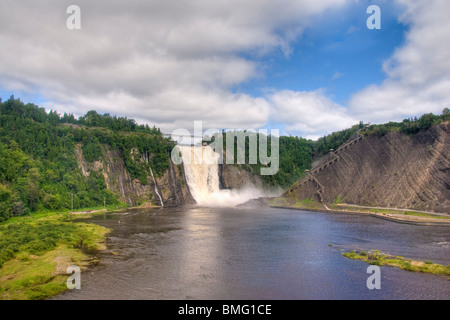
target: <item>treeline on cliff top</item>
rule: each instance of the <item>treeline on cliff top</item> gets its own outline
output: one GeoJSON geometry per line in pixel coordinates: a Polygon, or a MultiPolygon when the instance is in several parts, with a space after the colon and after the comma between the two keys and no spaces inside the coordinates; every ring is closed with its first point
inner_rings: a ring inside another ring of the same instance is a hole
{"type": "MultiPolygon", "coordinates": [[[[300,137],[286,136],[279,137],[279,169],[277,174],[273,175],[265,175],[261,177],[268,185],[286,187],[290,186],[299,179],[303,178],[306,170],[311,168],[313,161],[319,159],[330,151],[330,149],[336,149],[358,132],[363,135],[384,135],[388,132],[401,132],[408,135],[416,134],[421,130],[427,129],[433,125],[450,120],[450,112],[448,108],[445,108],[441,115],[425,114],[420,117],[406,119],[399,123],[395,122],[390,122],[386,124],[372,125],[365,124],[361,122],[347,129],[335,132],[320,138],[316,141],[308,140],[300,137]]],[[[258,155],[258,164],[249,164],[249,150],[245,148],[245,163],[247,164],[242,165],[246,170],[255,174],[259,174],[260,170],[264,165],[259,162],[259,153],[258,155]]],[[[234,145],[234,159],[237,159],[238,142],[238,138],[235,138],[234,145]]],[[[271,139],[267,139],[269,156],[271,148],[271,139]]],[[[222,132],[224,143],[224,150],[226,147],[225,143],[227,132],[222,132]]],[[[251,138],[247,136],[244,141],[248,147],[251,138]]],[[[259,142],[260,134],[255,133],[257,139],[255,140],[259,142]]],[[[208,139],[204,141],[208,143],[215,140],[208,139]]]]}
{"type": "Polygon", "coordinates": [[[145,185],[149,169],[145,163],[133,160],[130,152],[133,147],[141,153],[149,153],[149,163],[156,175],[162,175],[169,167],[169,152],[174,144],[164,137],[159,129],[145,125],[137,125],[133,119],[98,114],[94,110],[77,119],[71,114],[61,115],[54,111],[47,112],[33,104],[26,104],[12,96],[9,100],[0,103],[0,221],[32,212],[44,210],[70,209],[73,194],[73,208],[82,208],[118,204],[117,196],[107,190],[103,175],[92,170],[88,177],[84,177],[78,165],[75,153],[75,144],[81,144],[85,160],[89,162],[102,159],[104,145],[108,146],[112,150],[118,149],[123,151],[125,165],[132,178],[139,178],[145,185]]]}
{"type": "Polygon", "coordinates": [[[425,114],[418,118],[417,117],[404,119],[402,122],[391,122],[384,124],[372,125],[366,128],[363,132],[363,134],[368,135],[384,135],[388,132],[401,132],[410,135],[417,134],[421,130],[427,129],[434,125],[450,120],[450,112],[449,108],[444,108],[441,115],[435,115],[432,113],[425,114]]]}
{"type": "MultiPolygon", "coordinates": [[[[261,175],[262,180],[269,186],[279,186],[283,188],[290,186],[296,181],[305,175],[305,170],[310,169],[313,161],[319,158],[328,152],[330,148],[337,148],[346,141],[360,129],[364,125],[361,123],[344,130],[330,134],[315,141],[295,136],[280,136],[278,141],[279,143],[279,163],[278,172],[274,175],[261,175]]],[[[264,165],[260,162],[259,149],[257,153],[257,164],[252,164],[250,160],[249,148],[245,148],[245,164],[238,164],[242,167],[253,174],[259,175],[262,167],[272,166],[273,164],[264,165]]],[[[242,132],[246,138],[240,142],[238,137],[234,138],[234,155],[235,163],[231,165],[237,165],[238,149],[242,149],[238,145],[244,142],[247,147],[250,143],[250,139],[254,139],[259,146],[260,133],[242,132]]],[[[270,158],[272,149],[270,137],[265,137],[267,140],[267,154],[270,158]]],[[[227,132],[223,132],[224,152],[224,158],[226,151],[226,140],[227,132]]],[[[204,142],[209,143],[215,140],[209,137],[204,142]]]]}

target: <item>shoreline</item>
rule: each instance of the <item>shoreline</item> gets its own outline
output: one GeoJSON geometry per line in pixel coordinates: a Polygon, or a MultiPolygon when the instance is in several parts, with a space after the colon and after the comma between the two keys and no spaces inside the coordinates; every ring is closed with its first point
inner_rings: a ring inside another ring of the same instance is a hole
{"type": "MultiPolygon", "coordinates": [[[[98,259],[96,253],[83,251],[83,243],[79,246],[67,247],[67,244],[62,240],[57,242],[57,247],[44,252],[40,255],[33,255],[25,249],[19,252],[13,257],[6,261],[0,271],[3,269],[3,280],[10,281],[11,284],[3,283],[0,292],[3,299],[42,299],[46,299],[66,291],[65,285],[57,282],[66,280],[68,276],[61,266],[71,261],[79,264],[82,268],[82,272],[90,269],[92,262],[98,259]],[[33,288],[40,290],[50,283],[54,286],[53,291],[46,293],[43,291],[40,296],[31,297],[27,295],[32,290],[36,290],[25,286],[14,289],[10,296],[7,292],[14,282],[20,282],[31,277],[43,277],[39,273],[31,274],[31,265],[36,266],[46,265],[47,270],[51,271],[52,277],[46,282],[33,284],[33,288]],[[49,267],[49,263],[56,263],[53,267],[49,267]],[[60,258],[62,252],[64,252],[64,259],[60,258]],[[21,270],[19,273],[16,272],[17,268],[21,270]]],[[[89,218],[96,214],[115,213],[125,210],[151,208],[160,208],[160,206],[145,204],[140,206],[116,208],[94,209],[75,212],[56,212],[52,214],[27,217],[21,217],[5,224],[16,223],[33,226],[38,222],[59,223],[64,224],[69,223],[79,223],[79,227],[92,235],[92,240],[91,245],[101,251],[101,246],[106,244],[105,243],[109,229],[102,232],[100,227],[94,223],[85,223],[79,218],[89,218]],[[69,213],[69,219],[66,218],[69,213]]],[[[425,221],[430,218],[415,217],[415,219],[401,219],[401,218],[368,212],[348,211],[329,209],[304,208],[285,206],[272,206],[268,205],[267,208],[274,208],[325,213],[345,214],[365,216],[369,216],[394,222],[416,225],[435,226],[450,226],[450,221],[425,221]]]]}
{"type": "Polygon", "coordinates": [[[90,210],[74,212],[70,212],[70,214],[77,215],[87,214],[92,213],[105,212],[111,212],[107,209],[101,209],[99,210],[90,210]]]}
{"type": "Polygon", "coordinates": [[[145,209],[158,208],[162,208],[163,206],[156,205],[146,202],[138,206],[127,206],[114,208],[92,209],[86,209],[82,211],[73,211],[67,212],[70,214],[75,216],[80,215],[80,216],[93,214],[106,213],[112,213],[119,212],[125,210],[145,209]]]}
{"type": "MultiPolygon", "coordinates": [[[[107,234],[112,230],[93,223],[87,223],[82,220],[76,220],[80,217],[66,212],[54,212],[43,215],[16,217],[13,221],[9,220],[5,223],[0,224],[0,234],[7,243],[15,247],[17,251],[2,251],[0,273],[0,300],[44,300],[67,290],[66,281],[68,279],[67,266],[76,265],[80,267],[82,272],[88,270],[94,264],[98,262],[97,252],[104,250],[107,234]]],[[[107,210],[91,210],[98,212],[107,210]]]]}
{"type": "Polygon", "coordinates": [[[308,208],[304,208],[288,206],[275,206],[269,205],[269,207],[274,208],[305,211],[340,214],[345,214],[365,216],[370,216],[375,218],[382,219],[398,223],[426,226],[446,226],[450,227],[450,221],[443,221],[442,219],[434,218],[420,218],[422,217],[407,218],[395,216],[392,214],[389,215],[381,213],[377,213],[360,211],[353,211],[349,210],[347,211],[332,209],[328,210],[324,208],[323,210],[319,209],[308,208]]]}

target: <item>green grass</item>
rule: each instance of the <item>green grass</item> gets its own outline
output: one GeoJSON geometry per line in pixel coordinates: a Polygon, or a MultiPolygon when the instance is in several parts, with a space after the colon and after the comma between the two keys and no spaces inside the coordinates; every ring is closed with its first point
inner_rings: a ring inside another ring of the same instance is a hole
{"type": "Polygon", "coordinates": [[[68,276],[65,272],[68,266],[73,264],[84,267],[93,262],[90,258],[79,250],[78,250],[61,245],[54,249],[40,255],[28,255],[26,259],[11,259],[4,264],[0,271],[0,298],[3,300],[33,300],[44,299],[62,292],[66,290],[66,281],[68,276]]]}
{"type": "Polygon", "coordinates": [[[277,198],[272,198],[268,199],[268,204],[271,206],[284,206],[288,205],[288,202],[286,198],[282,197],[275,197],[277,198]]]}
{"type": "MultiPolygon", "coordinates": [[[[105,207],[102,205],[90,207],[79,208],[75,208],[74,207],[73,212],[95,211],[105,209],[109,211],[119,210],[122,209],[127,208],[130,206],[128,204],[120,202],[121,203],[110,205],[106,205],[105,207]]],[[[38,211],[31,214],[31,216],[35,217],[38,216],[42,217],[57,214],[64,213],[68,213],[72,212],[70,209],[64,209],[56,211],[52,210],[51,210],[42,209],[38,211]]],[[[14,217],[10,219],[14,219],[16,217],[14,217]]]]}
{"type": "Polygon", "coordinates": [[[314,200],[310,198],[307,198],[300,201],[297,201],[297,204],[308,206],[311,206],[314,202],[314,200]]]}
{"type": "Polygon", "coordinates": [[[277,206],[294,208],[303,209],[309,209],[322,210],[324,209],[322,205],[318,202],[310,198],[308,198],[301,200],[296,199],[293,197],[288,198],[284,197],[279,197],[275,198],[272,198],[268,200],[268,204],[271,206],[277,206]]]}
{"type": "Polygon", "coordinates": [[[399,268],[405,270],[413,272],[418,272],[431,273],[433,274],[450,276],[450,265],[446,266],[438,264],[436,264],[431,261],[422,261],[409,259],[399,256],[394,256],[381,252],[377,250],[372,250],[367,252],[363,251],[355,251],[345,252],[341,254],[350,259],[361,260],[370,264],[375,265],[382,266],[387,265],[399,268]]]}
{"type": "Polygon", "coordinates": [[[314,200],[310,198],[307,198],[300,201],[296,201],[292,206],[293,207],[307,209],[315,209],[320,210],[318,209],[323,209],[322,205],[314,200]]]}
{"type": "Polygon", "coordinates": [[[68,213],[53,213],[38,213],[31,216],[19,217],[14,218],[0,224],[0,299],[43,299],[61,292],[67,289],[65,282],[68,276],[66,272],[67,266],[74,264],[83,269],[95,261],[92,254],[99,250],[104,249],[105,236],[109,230],[100,226],[74,220],[73,216],[68,213]]]}
{"type": "Polygon", "coordinates": [[[339,194],[336,198],[334,202],[334,204],[338,204],[343,203],[345,202],[344,198],[339,194]]]}

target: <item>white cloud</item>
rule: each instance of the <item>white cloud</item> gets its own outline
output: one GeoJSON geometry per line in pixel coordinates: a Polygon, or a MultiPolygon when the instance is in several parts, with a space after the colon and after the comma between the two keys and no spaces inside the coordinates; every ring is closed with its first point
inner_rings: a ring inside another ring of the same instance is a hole
{"type": "MultiPolygon", "coordinates": [[[[408,8],[399,19],[410,27],[406,35],[406,41],[401,47],[397,48],[393,55],[383,63],[383,69],[386,74],[386,80],[379,85],[371,85],[353,94],[347,106],[341,106],[326,97],[323,91],[303,92],[284,91],[275,93],[271,98],[273,104],[276,121],[283,124],[286,132],[294,134],[304,134],[308,137],[315,138],[327,133],[345,128],[362,120],[366,122],[383,123],[389,121],[399,121],[407,117],[432,112],[439,115],[445,107],[450,106],[450,20],[447,15],[450,10],[450,2],[443,0],[424,1],[404,0],[398,0],[408,8]]],[[[342,75],[337,71],[331,79],[339,79],[342,75]]]]}
{"type": "Polygon", "coordinates": [[[407,6],[407,10],[399,19],[404,23],[409,24],[410,28],[406,36],[406,41],[404,45],[396,50],[394,54],[382,66],[388,78],[381,84],[370,86],[354,94],[349,104],[352,112],[365,119],[375,122],[385,122],[391,120],[397,121],[409,116],[432,112],[439,115],[444,107],[450,105],[450,20],[447,15],[450,11],[450,2],[445,0],[420,1],[408,0],[397,0],[407,6]]]}
{"type": "Polygon", "coordinates": [[[329,133],[347,128],[359,122],[347,113],[347,109],[342,106],[337,104],[327,97],[323,90],[319,90],[311,92],[298,92],[286,90],[277,92],[271,95],[270,99],[273,105],[273,117],[275,121],[284,125],[284,131],[294,134],[304,135],[305,138],[316,139],[329,133]]]}
{"type": "MultiPolygon", "coordinates": [[[[180,127],[190,128],[195,120],[203,120],[207,127],[244,128],[265,127],[268,122],[280,124],[287,134],[298,134],[314,138],[349,126],[360,120],[375,122],[400,120],[404,117],[429,112],[437,113],[450,104],[450,19],[446,18],[450,10],[450,2],[446,0],[418,1],[410,0],[396,0],[406,5],[407,10],[400,20],[410,25],[405,43],[382,65],[387,77],[383,84],[370,86],[354,94],[346,107],[335,103],[320,90],[307,92],[283,90],[261,97],[232,92],[234,87],[263,75],[264,66],[259,63],[261,57],[280,50],[287,56],[292,52],[291,44],[298,39],[315,15],[346,4],[348,0],[328,0],[324,1],[304,0],[191,1],[187,0],[174,2],[164,1],[96,1],[78,0],[77,5],[81,7],[82,30],[71,31],[66,28],[67,8],[72,1],[21,1],[3,0],[0,15],[0,87],[5,90],[18,90],[44,98],[46,107],[81,115],[91,109],[131,117],[154,124],[167,131],[180,127]]],[[[332,77],[339,80],[342,75],[337,71],[332,77]]]]}
{"type": "Polygon", "coordinates": [[[347,0],[303,1],[282,0],[214,1],[207,0],[185,1],[96,1],[78,0],[77,4],[81,10],[81,30],[66,29],[67,7],[73,3],[69,1],[23,1],[3,0],[0,12],[0,86],[7,90],[20,90],[43,97],[48,108],[55,108],[62,112],[71,111],[80,115],[91,109],[134,117],[169,130],[175,127],[193,125],[193,120],[201,120],[212,126],[249,128],[267,125],[270,106],[265,99],[231,92],[233,87],[260,75],[261,66],[250,58],[244,58],[243,52],[259,57],[279,49],[287,56],[291,52],[290,43],[299,36],[313,15],[343,4],[347,0]]]}

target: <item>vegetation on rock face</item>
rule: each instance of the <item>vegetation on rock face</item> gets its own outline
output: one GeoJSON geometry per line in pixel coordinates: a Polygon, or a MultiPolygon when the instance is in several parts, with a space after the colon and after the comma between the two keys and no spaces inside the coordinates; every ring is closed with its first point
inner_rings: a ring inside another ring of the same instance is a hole
{"type": "Polygon", "coordinates": [[[41,210],[55,210],[71,208],[72,194],[74,209],[104,205],[118,204],[118,197],[107,189],[104,177],[93,170],[88,176],[84,176],[79,168],[75,154],[75,145],[81,143],[84,158],[88,162],[101,161],[103,154],[102,145],[107,145],[113,150],[118,149],[123,151],[125,166],[133,179],[140,179],[145,185],[148,171],[147,165],[139,159],[133,159],[131,154],[133,148],[140,154],[146,154],[155,175],[162,175],[169,167],[169,152],[173,145],[169,140],[164,138],[158,129],[136,124],[134,120],[105,114],[101,115],[94,111],[90,111],[84,116],[77,119],[71,114],[60,115],[55,111],[47,112],[33,104],[25,104],[12,96],[9,100],[0,103],[0,222],[14,216],[18,216],[41,210]]]}
{"type": "Polygon", "coordinates": [[[315,155],[315,159],[319,158],[328,153],[332,149],[336,150],[340,146],[344,143],[351,137],[359,130],[364,128],[363,122],[361,122],[357,125],[355,125],[348,129],[342,130],[328,135],[318,139],[314,144],[315,155]]]}
{"type": "MultiPolygon", "coordinates": [[[[303,138],[282,136],[279,139],[279,169],[277,173],[278,174],[261,176],[265,182],[269,184],[269,185],[285,187],[290,185],[300,178],[304,176],[306,169],[310,168],[312,163],[314,150],[314,144],[311,140],[307,140],[303,138]]],[[[259,172],[260,166],[262,165],[255,165],[256,172],[259,172]]]]}
{"type": "MultiPolygon", "coordinates": [[[[314,152],[314,142],[303,138],[282,136],[278,138],[279,146],[279,163],[278,172],[273,175],[261,175],[262,180],[268,185],[286,187],[304,175],[305,170],[311,166],[314,152]]],[[[234,162],[228,163],[226,158],[227,146],[227,132],[222,132],[223,146],[223,162],[227,165],[238,165],[253,174],[259,175],[262,167],[273,167],[273,163],[265,164],[261,163],[261,159],[259,147],[260,139],[263,138],[267,140],[267,150],[264,150],[264,156],[271,157],[272,146],[271,145],[272,140],[270,136],[264,136],[260,133],[237,131],[231,134],[238,136],[245,137],[244,139],[234,138],[234,162]],[[253,140],[258,149],[256,153],[256,163],[252,163],[249,152],[251,144],[253,140]],[[244,147],[245,153],[244,159],[239,159],[239,155],[244,147]],[[245,146],[241,144],[245,142],[245,146]]],[[[210,140],[209,138],[203,142],[209,143],[214,142],[214,138],[210,140]]]]}

